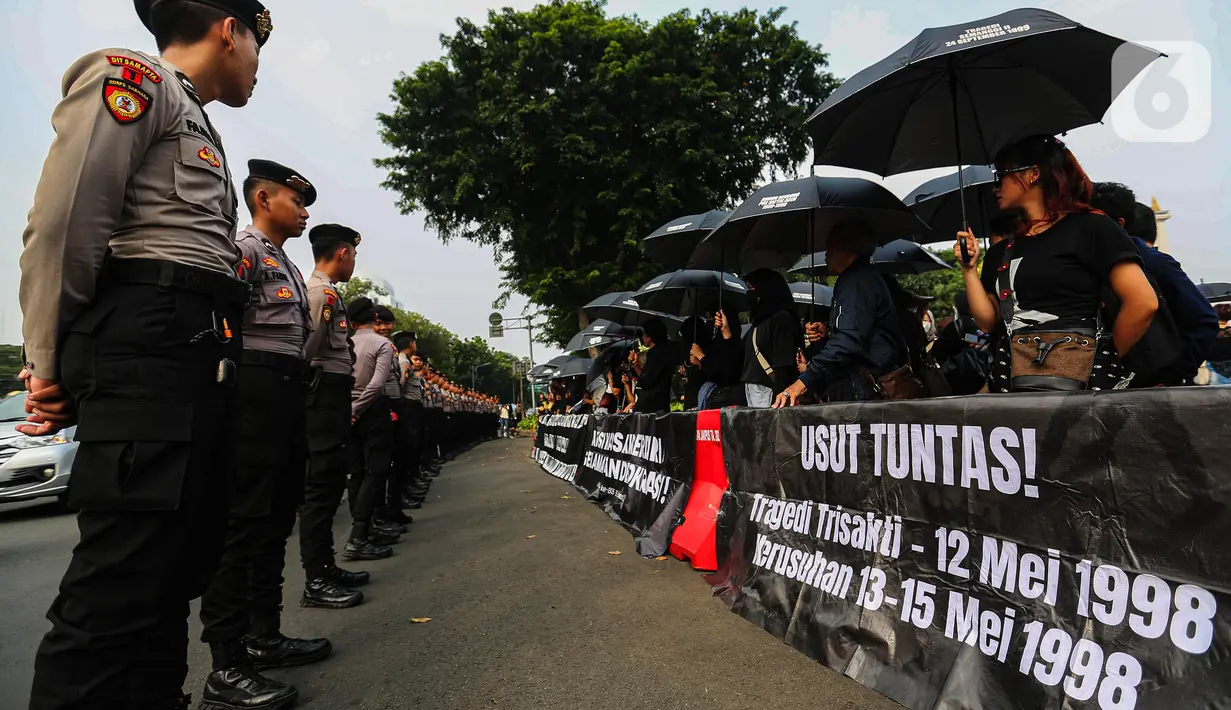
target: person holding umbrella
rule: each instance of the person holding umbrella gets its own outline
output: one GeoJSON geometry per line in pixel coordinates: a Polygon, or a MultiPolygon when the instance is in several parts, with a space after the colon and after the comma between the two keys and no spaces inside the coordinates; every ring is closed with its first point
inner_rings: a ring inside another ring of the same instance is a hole
{"type": "Polygon", "coordinates": [[[680,360],[673,343],[668,341],[667,326],[660,320],[654,319],[645,324],[641,338],[642,343],[647,349],[643,360],[632,355],[634,351],[630,351],[630,361],[637,374],[636,401],[634,411],[640,413],[664,413],[669,411],[671,380],[680,360]]]}
{"type": "Polygon", "coordinates": [[[979,251],[976,236],[968,231],[958,232],[954,252],[961,264],[972,316],[982,331],[991,332],[1002,324],[1009,338],[1000,338],[989,387],[992,392],[1099,389],[1113,388],[1120,380],[1119,358],[1130,351],[1147,331],[1160,304],[1143,271],[1139,254],[1125,232],[1113,220],[1089,207],[1093,185],[1070,150],[1053,136],[1034,136],[1008,146],[996,157],[997,195],[1000,209],[1017,211],[1023,219],[1018,234],[989,248],[981,277],[977,267],[979,251]],[[1122,303],[1114,325],[1102,323],[1099,314],[1105,284],[1122,303]],[[1107,325],[1112,326],[1112,338],[1097,339],[1107,325]],[[970,256],[962,262],[963,245],[970,256]]]}
{"type": "Polygon", "coordinates": [[[912,381],[905,341],[901,332],[893,298],[885,279],[870,263],[878,242],[865,223],[853,221],[836,225],[828,238],[828,268],[839,275],[834,290],[830,320],[824,344],[790,386],[776,396],[773,407],[794,406],[802,395],[810,391],[831,402],[875,399],[883,392],[897,389],[898,382],[912,381]]]}
{"type": "Polygon", "coordinates": [[[744,387],[745,405],[752,407],[767,408],[773,404],[775,395],[786,389],[797,378],[796,353],[803,344],[803,330],[794,311],[794,298],[783,276],[778,272],[768,269],[758,269],[745,276],[751,302],[752,330],[744,340],[744,365],[741,377],[744,387]]]}

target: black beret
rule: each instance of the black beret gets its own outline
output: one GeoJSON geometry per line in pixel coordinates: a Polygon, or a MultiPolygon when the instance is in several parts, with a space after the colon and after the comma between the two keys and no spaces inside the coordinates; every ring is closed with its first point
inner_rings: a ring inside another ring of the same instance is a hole
{"type": "Polygon", "coordinates": [[[349,320],[353,323],[361,325],[370,323],[374,320],[375,314],[375,307],[371,299],[367,297],[359,297],[347,305],[347,313],[349,320]]]}
{"type": "Polygon", "coordinates": [[[348,227],[337,224],[322,224],[314,227],[309,234],[309,242],[313,245],[328,245],[338,243],[346,243],[357,247],[361,241],[361,237],[358,232],[348,227]]]}
{"type": "Polygon", "coordinates": [[[384,305],[376,305],[374,308],[374,312],[377,319],[383,322],[390,323],[396,321],[396,316],[390,308],[384,305]]]}
{"type": "Polygon", "coordinates": [[[258,179],[286,186],[300,193],[303,197],[305,206],[310,206],[317,200],[317,190],[311,183],[291,169],[274,161],[254,159],[248,161],[249,179],[258,179]]]}
{"type": "Polygon", "coordinates": [[[214,8],[228,14],[249,28],[257,39],[258,45],[263,47],[273,29],[270,12],[259,0],[134,0],[136,11],[144,25],[152,32],[151,15],[153,7],[166,2],[189,2],[214,8]]]}

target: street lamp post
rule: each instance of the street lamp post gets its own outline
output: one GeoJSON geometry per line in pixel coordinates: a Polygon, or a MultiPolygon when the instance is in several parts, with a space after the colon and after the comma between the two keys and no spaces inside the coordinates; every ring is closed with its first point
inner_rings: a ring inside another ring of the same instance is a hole
{"type": "Polygon", "coordinates": [[[476,381],[477,371],[483,368],[495,364],[491,362],[489,362],[476,366],[472,366],[471,370],[472,378],[472,384],[471,388],[472,390],[476,389],[476,381]]]}

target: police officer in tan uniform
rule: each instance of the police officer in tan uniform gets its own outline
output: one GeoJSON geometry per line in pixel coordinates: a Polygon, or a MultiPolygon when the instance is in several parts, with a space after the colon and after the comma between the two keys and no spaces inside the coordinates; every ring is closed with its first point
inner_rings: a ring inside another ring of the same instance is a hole
{"type": "Polygon", "coordinates": [[[243,318],[244,341],[238,383],[240,401],[237,474],[232,481],[227,543],[218,572],[201,602],[202,640],[209,643],[214,665],[203,690],[203,701],[225,707],[259,708],[280,707],[295,699],[295,688],[261,675],[255,668],[295,666],[323,659],[332,651],[328,639],[290,639],[281,633],[281,605],[285,548],[302,494],[307,456],[303,394],[304,348],[311,326],[306,283],[284,249],[287,241],[302,235],[318,190],[297,171],[269,160],[251,160],[242,192],[253,223],[239,232],[237,240],[241,253],[240,277],[252,286],[251,302],[243,318]]]}
{"type": "Polygon", "coordinates": [[[53,626],[38,648],[30,706],[34,710],[69,708],[182,708],[188,704],[181,688],[187,671],[187,620],[190,600],[200,595],[214,574],[226,530],[227,504],[223,485],[234,469],[235,377],[249,287],[235,277],[239,252],[233,240],[238,203],[222,142],[203,108],[215,100],[236,108],[246,105],[255,85],[259,50],[273,31],[269,13],[258,0],[137,0],[137,13],[154,35],[162,57],[120,48],[93,52],[76,61],[63,77],[63,99],[51,116],[55,134],[29,216],[20,263],[29,421],[20,428],[28,434],[48,434],[76,421],[78,448],[69,495],[82,534],[48,615],[53,626]]]}
{"type": "MultiPolygon", "coordinates": [[[[336,607],[335,587],[351,589],[369,582],[369,572],[342,570],[336,564],[333,530],[334,517],[347,486],[351,429],[351,395],[354,352],[347,314],[348,309],[337,289],[337,284],[349,281],[353,274],[360,234],[354,229],[338,224],[322,224],[312,229],[310,235],[316,267],[307,282],[311,321],[314,329],[307,343],[308,372],[307,421],[309,460],[304,500],[300,513],[300,549],[307,582],[301,605],[312,607],[336,607]]],[[[352,551],[351,559],[362,560],[381,559],[392,554],[392,550],[370,544],[352,551]]]]}

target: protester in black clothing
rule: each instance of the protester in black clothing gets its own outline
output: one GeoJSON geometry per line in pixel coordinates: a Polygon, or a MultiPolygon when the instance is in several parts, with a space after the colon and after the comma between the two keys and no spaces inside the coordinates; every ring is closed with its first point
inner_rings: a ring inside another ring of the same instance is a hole
{"type": "Polygon", "coordinates": [[[863,222],[844,222],[834,227],[827,240],[827,268],[838,275],[834,290],[828,334],[824,345],[794,382],[777,396],[773,407],[793,406],[805,392],[824,393],[824,399],[831,402],[873,399],[877,395],[870,380],[884,376],[909,362],[893,297],[886,279],[871,266],[871,257],[877,246],[876,239],[863,222]]]}
{"type": "MultiPolygon", "coordinates": [[[[1010,299],[1013,312],[1009,335],[1052,332],[1095,333],[1104,284],[1108,284],[1122,303],[1114,328],[1113,342],[1095,342],[1094,363],[1088,383],[1061,377],[1036,378],[1031,387],[1047,386],[1047,382],[1100,389],[1112,387],[1120,381],[1117,353],[1127,353],[1145,333],[1158,308],[1157,298],[1141,267],[1141,258],[1126,234],[1113,221],[1089,208],[1092,185],[1072,153],[1057,139],[1047,136],[1025,139],[1004,149],[996,160],[999,208],[1017,211],[1024,219],[1018,234],[989,248],[981,278],[978,272],[979,243],[971,232],[960,232],[953,251],[961,260],[961,241],[965,242],[970,260],[962,264],[972,315],[985,333],[1002,327],[1002,301],[1010,299]]],[[[991,391],[1008,392],[1015,388],[1011,382],[1009,338],[1000,338],[990,386],[991,391]]]]}
{"type": "Polygon", "coordinates": [[[645,352],[644,363],[639,359],[632,360],[637,373],[636,400],[634,411],[640,413],[653,413],[668,412],[670,408],[671,380],[680,359],[674,344],[668,341],[666,325],[660,320],[656,319],[649,322],[644,326],[641,338],[643,345],[648,348],[645,352]]]}
{"type": "Polygon", "coordinates": [[[764,408],[771,406],[775,395],[787,388],[797,378],[796,353],[804,345],[803,330],[794,311],[794,298],[783,276],[777,272],[767,269],[759,269],[746,275],[745,280],[751,302],[752,329],[744,341],[744,353],[741,380],[745,385],[745,402],[747,406],[764,408]]]}
{"type": "Polygon", "coordinates": [[[961,292],[955,295],[954,316],[949,324],[942,328],[930,352],[940,366],[941,372],[953,395],[969,395],[979,393],[986,384],[991,366],[990,337],[981,331],[970,314],[967,293],[961,292]]]}
{"type": "Polygon", "coordinates": [[[691,356],[694,347],[707,347],[714,337],[712,324],[702,317],[694,316],[682,323],[679,330],[682,349],[685,354],[683,366],[684,384],[683,404],[685,410],[693,410],[698,408],[700,391],[706,381],[705,375],[691,356]]]}
{"type": "Polygon", "coordinates": [[[740,380],[743,368],[743,348],[740,323],[736,310],[727,307],[714,314],[714,334],[704,345],[694,344],[690,350],[690,362],[697,367],[704,382],[698,396],[698,408],[704,409],[742,403],[744,399],[740,380]]]}
{"type": "Polygon", "coordinates": [[[1147,378],[1134,377],[1133,386],[1151,386],[1155,384],[1178,385],[1191,383],[1199,367],[1208,358],[1218,331],[1218,317],[1206,298],[1187,276],[1177,261],[1153,246],[1158,231],[1153,209],[1137,202],[1133,191],[1120,183],[1102,182],[1094,185],[1091,206],[1103,212],[1128,232],[1141,259],[1144,271],[1152,279],[1184,342],[1184,354],[1169,366],[1147,378]]]}

